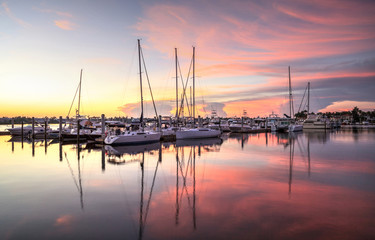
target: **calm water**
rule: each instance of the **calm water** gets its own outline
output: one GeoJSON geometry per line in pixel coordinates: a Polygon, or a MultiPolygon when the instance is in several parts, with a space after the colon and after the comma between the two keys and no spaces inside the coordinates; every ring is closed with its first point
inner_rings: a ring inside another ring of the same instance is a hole
{"type": "Polygon", "coordinates": [[[357,132],[347,130],[335,132],[306,132],[292,135],[267,133],[243,135],[239,134],[223,135],[222,140],[182,141],[169,144],[111,148],[95,147],[84,145],[61,145],[50,140],[33,142],[10,141],[10,136],[0,136],[0,239],[319,239],[375,239],[375,131],[364,130],[357,132]]]}

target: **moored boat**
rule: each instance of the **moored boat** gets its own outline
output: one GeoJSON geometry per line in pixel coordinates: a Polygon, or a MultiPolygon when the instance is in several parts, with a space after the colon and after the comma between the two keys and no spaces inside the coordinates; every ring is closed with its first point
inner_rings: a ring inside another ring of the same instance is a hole
{"type": "Polygon", "coordinates": [[[178,130],[176,133],[176,138],[177,140],[182,139],[189,139],[208,138],[212,138],[219,137],[222,131],[208,128],[193,128],[191,129],[186,129],[178,130]]]}

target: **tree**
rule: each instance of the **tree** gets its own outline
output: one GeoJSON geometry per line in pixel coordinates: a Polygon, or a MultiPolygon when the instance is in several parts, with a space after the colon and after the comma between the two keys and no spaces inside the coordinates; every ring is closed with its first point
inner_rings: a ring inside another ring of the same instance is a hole
{"type": "Polygon", "coordinates": [[[352,113],[353,120],[354,122],[358,122],[360,121],[360,117],[359,112],[360,111],[357,106],[353,108],[352,113]]]}
{"type": "Polygon", "coordinates": [[[307,118],[307,110],[306,110],[299,112],[295,114],[295,117],[298,118],[303,119],[307,118]]]}

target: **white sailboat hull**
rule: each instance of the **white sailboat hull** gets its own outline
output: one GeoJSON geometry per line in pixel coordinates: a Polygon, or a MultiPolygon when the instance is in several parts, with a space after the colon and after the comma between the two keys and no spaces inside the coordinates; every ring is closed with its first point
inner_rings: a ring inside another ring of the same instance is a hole
{"type": "Polygon", "coordinates": [[[114,145],[123,145],[140,144],[156,142],[160,141],[161,135],[161,133],[157,132],[129,132],[124,134],[116,135],[110,135],[105,138],[104,142],[105,144],[114,145]]]}
{"type": "Polygon", "coordinates": [[[193,139],[206,138],[210,138],[219,137],[221,133],[221,131],[219,130],[210,129],[206,128],[198,128],[194,129],[180,130],[176,131],[176,139],[193,139]]]}

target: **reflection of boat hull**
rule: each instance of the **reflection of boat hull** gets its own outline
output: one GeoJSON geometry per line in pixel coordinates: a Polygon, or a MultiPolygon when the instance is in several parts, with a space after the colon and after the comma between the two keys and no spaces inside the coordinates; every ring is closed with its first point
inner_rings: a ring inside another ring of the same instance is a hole
{"type": "Polygon", "coordinates": [[[177,140],[184,139],[192,139],[211,138],[216,138],[220,136],[221,132],[220,130],[215,130],[207,128],[194,128],[196,129],[178,130],[176,133],[176,138],[177,140]]]}
{"type": "Polygon", "coordinates": [[[162,133],[161,138],[162,141],[175,141],[176,139],[176,133],[177,129],[171,128],[167,128],[169,129],[162,129],[162,133]]]}
{"type": "MultiPolygon", "coordinates": [[[[77,134],[67,133],[62,133],[62,137],[63,141],[75,141],[73,140],[77,141],[77,136],[78,138],[77,134]]],[[[80,133],[79,135],[80,141],[83,140],[87,140],[87,134],[83,133],[82,134],[80,133]]]]}
{"type": "Polygon", "coordinates": [[[110,135],[105,138],[104,142],[105,144],[114,145],[122,145],[143,144],[161,141],[160,140],[161,138],[161,133],[159,132],[128,132],[128,133],[120,135],[110,135]]]}
{"type": "Polygon", "coordinates": [[[47,131],[47,134],[46,134],[43,132],[41,132],[35,133],[34,138],[39,139],[46,138],[50,139],[54,139],[59,137],[59,133],[58,131],[54,131],[50,130],[52,131],[47,131]]]}
{"type": "Polygon", "coordinates": [[[247,133],[251,131],[252,129],[249,125],[235,124],[231,124],[229,127],[231,132],[236,133],[247,133]]]}
{"type": "Polygon", "coordinates": [[[176,141],[176,147],[195,146],[208,146],[217,145],[221,145],[223,141],[221,138],[209,138],[205,139],[180,139],[176,141]]]}
{"type": "MultiPolygon", "coordinates": [[[[7,141],[10,142],[24,142],[29,143],[33,142],[28,138],[24,138],[26,137],[22,138],[21,136],[13,136],[7,141]]],[[[40,139],[39,141],[41,141],[40,139]]]]}
{"type": "Polygon", "coordinates": [[[159,142],[155,142],[155,143],[146,144],[132,145],[119,145],[115,146],[107,145],[104,146],[105,149],[109,155],[113,155],[120,156],[124,154],[131,154],[129,155],[152,151],[160,149],[160,144],[159,142]]]}
{"type": "Polygon", "coordinates": [[[326,122],[318,121],[317,122],[307,123],[305,122],[303,125],[303,129],[330,129],[330,124],[326,122]]]}

